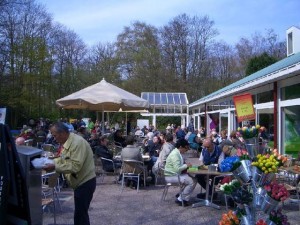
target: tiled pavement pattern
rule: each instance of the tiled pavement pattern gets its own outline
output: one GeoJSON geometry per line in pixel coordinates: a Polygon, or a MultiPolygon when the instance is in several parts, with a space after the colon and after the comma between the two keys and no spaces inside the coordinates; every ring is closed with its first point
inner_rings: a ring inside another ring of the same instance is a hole
{"type": "MultiPolygon", "coordinates": [[[[181,207],[174,203],[178,188],[170,188],[165,202],[159,202],[163,191],[163,186],[152,186],[142,187],[138,193],[133,189],[126,187],[121,194],[120,187],[122,185],[113,183],[113,177],[105,176],[104,182],[100,182],[101,178],[97,178],[97,186],[89,212],[91,225],[164,225],[189,225],[206,224],[217,225],[221,217],[222,213],[226,212],[224,203],[220,202],[221,210],[214,209],[207,207],[192,208],[191,206],[187,207],[181,207]]],[[[57,211],[57,225],[69,225],[73,224],[73,202],[72,191],[64,188],[61,193],[62,205],[62,212],[57,211]]],[[[284,206],[284,212],[287,215],[291,225],[300,225],[300,211],[296,204],[284,206]]],[[[53,224],[53,213],[45,211],[43,215],[43,225],[53,224]]],[[[200,187],[198,184],[194,191],[193,196],[200,192],[200,187]]]]}

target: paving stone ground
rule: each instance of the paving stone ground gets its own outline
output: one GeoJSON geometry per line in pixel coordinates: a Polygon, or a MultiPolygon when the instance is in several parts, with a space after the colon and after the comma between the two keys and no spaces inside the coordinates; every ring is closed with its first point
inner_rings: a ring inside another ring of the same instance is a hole
{"type": "MultiPolygon", "coordinates": [[[[219,210],[207,207],[192,208],[191,206],[185,207],[178,206],[175,202],[175,195],[179,189],[170,187],[166,200],[162,202],[160,201],[163,190],[163,186],[155,186],[153,185],[141,188],[139,192],[134,189],[127,187],[121,192],[120,184],[114,183],[114,178],[106,175],[102,183],[100,176],[97,179],[97,187],[89,211],[91,225],[153,225],[189,225],[206,224],[217,225],[221,217],[222,213],[227,212],[225,205],[221,198],[217,203],[221,205],[221,209],[219,210]]],[[[62,203],[62,212],[57,211],[57,225],[69,225],[73,224],[73,211],[74,207],[73,198],[73,192],[69,189],[62,189],[59,195],[62,203]]],[[[293,225],[300,225],[300,215],[299,206],[295,204],[284,204],[283,209],[284,213],[288,216],[289,222],[293,225]]],[[[51,209],[45,211],[43,215],[43,225],[53,225],[53,216],[51,209]]],[[[192,195],[193,196],[200,192],[200,186],[198,184],[192,195]]],[[[259,217],[265,217],[264,213],[258,212],[259,217]]],[[[197,201],[197,198],[192,198],[192,201],[197,201]]]]}

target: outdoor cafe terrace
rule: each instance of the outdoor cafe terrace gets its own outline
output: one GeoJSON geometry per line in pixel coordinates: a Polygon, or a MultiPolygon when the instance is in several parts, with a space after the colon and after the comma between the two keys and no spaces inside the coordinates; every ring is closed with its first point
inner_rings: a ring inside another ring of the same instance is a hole
{"type": "MultiPolygon", "coordinates": [[[[101,177],[97,176],[97,187],[90,208],[89,212],[91,224],[97,225],[101,224],[110,225],[136,225],[140,224],[149,225],[183,225],[210,224],[217,225],[223,214],[227,212],[222,195],[215,202],[221,206],[220,210],[208,207],[199,207],[193,208],[192,206],[182,207],[174,203],[176,194],[178,193],[178,187],[170,187],[165,201],[161,201],[164,185],[152,185],[140,188],[139,192],[129,187],[125,187],[121,192],[121,185],[115,183],[115,178],[112,176],[105,176],[103,182],[101,177]]],[[[74,210],[73,197],[73,193],[71,189],[65,188],[58,194],[62,204],[62,212],[57,208],[56,223],[62,225],[69,225],[73,224],[73,214],[74,210]]],[[[293,203],[285,203],[283,206],[283,213],[287,215],[290,224],[295,225],[300,224],[300,216],[298,204],[293,203]]],[[[53,224],[53,213],[46,209],[43,215],[43,225],[53,224]]],[[[196,194],[200,192],[200,187],[198,184],[193,193],[192,201],[197,202],[196,194]]],[[[265,213],[257,211],[257,217],[265,218],[265,213]]],[[[235,208],[228,208],[233,210],[235,208]]]]}

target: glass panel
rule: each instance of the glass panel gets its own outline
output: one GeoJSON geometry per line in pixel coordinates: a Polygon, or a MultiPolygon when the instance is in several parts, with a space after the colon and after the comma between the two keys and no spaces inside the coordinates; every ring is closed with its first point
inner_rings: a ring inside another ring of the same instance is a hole
{"type": "Polygon", "coordinates": [[[228,113],[224,113],[220,114],[221,118],[221,130],[228,130],[228,113]]]}
{"type": "Polygon", "coordinates": [[[170,93],[168,93],[167,96],[168,100],[168,104],[174,104],[173,95],[170,93]]]}
{"type": "Polygon", "coordinates": [[[300,149],[300,106],[289,106],[291,107],[286,107],[283,109],[284,115],[284,122],[283,126],[284,130],[284,136],[283,134],[284,140],[283,139],[284,146],[284,153],[287,154],[292,154],[294,158],[295,156],[297,159],[300,149]]]}
{"type": "Polygon", "coordinates": [[[269,91],[265,92],[257,94],[257,103],[261,103],[272,102],[273,100],[273,91],[269,91]]]}
{"type": "Polygon", "coordinates": [[[197,129],[197,131],[199,127],[198,124],[199,116],[195,116],[195,120],[194,118],[195,124],[195,129],[197,129]]]}
{"type": "Polygon", "coordinates": [[[142,97],[140,97],[146,100],[148,100],[148,93],[142,93],[142,97]]]}
{"type": "Polygon", "coordinates": [[[162,93],[161,96],[161,103],[163,104],[167,104],[167,98],[166,93],[162,93]]]}
{"type": "Polygon", "coordinates": [[[186,95],[184,94],[180,94],[180,100],[182,105],[187,105],[186,95]]]}
{"type": "Polygon", "coordinates": [[[221,110],[222,109],[227,109],[228,107],[228,103],[229,102],[225,101],[223,103],[222,101],[219,105],[221,110]]]}
{"type": "Polygon", "coordinates": [[[274,112],[273,108],[269,108],[265,109],[260,109],[256,112],[258,112],[258,123],[260,126],[264,126],[266,129],[266,134],[267,134],[265,138],[266,140],[267,141],[262,144],[265,144],[261,147],[263,148],[267,146],[263,146],[266,144],[270,147],[273,147],[274,145],[274,112]]]}
{"type": "Polygon", "coordinates": [[[214,114],[209,114],[209,119],[208,117],[209,125],[209,131],[213,130],[211,129],[216,129],[217,132],[221,131],[218,129],[220,128],[219,125],[220,127],[219,120],[219,113],[212,113],[214,114]]]}
{"type": "Polygon", "coordinates": [[[155,93],[155,104],[161,104],[160,95],[160,93],[155,93]]]}
{"type": "Polygon", "coordinates": [[[149,104],[154,104],[154,98],[153,93],[149,93],[149,100],[148,98],[149,104]]]}
{"type": "Polygon", "coordinates": [[[174,93],[173,96],[174,96],[174,100],[175,104],[179,104],[180,105],[181,104],[180,100],[179,95],[174,93]]]}
{"type": "Polygon", "coordinates": [[[300,98],[300,83],[290,86],[282,88],[282,100],[288,100],[293,99],[300,98]]]}

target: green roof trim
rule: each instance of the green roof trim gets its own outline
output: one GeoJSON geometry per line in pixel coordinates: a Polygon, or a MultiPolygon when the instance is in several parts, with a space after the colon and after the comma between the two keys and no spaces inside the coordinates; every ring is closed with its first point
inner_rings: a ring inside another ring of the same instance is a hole
{"type": "Polygon", "coordinates": [[[289,67],[300,62],[300,52],[299,52],[281,60],[267,67],[252,74],[233,83],[227,86],[200,99],[199,99],[189,105],[194,105],[201,102],[214,96],[219,95],[224,92],[228,91],[246,84],[250,82],[255,80],[260,79],[268,75],[281,70],[289,67]]]}

